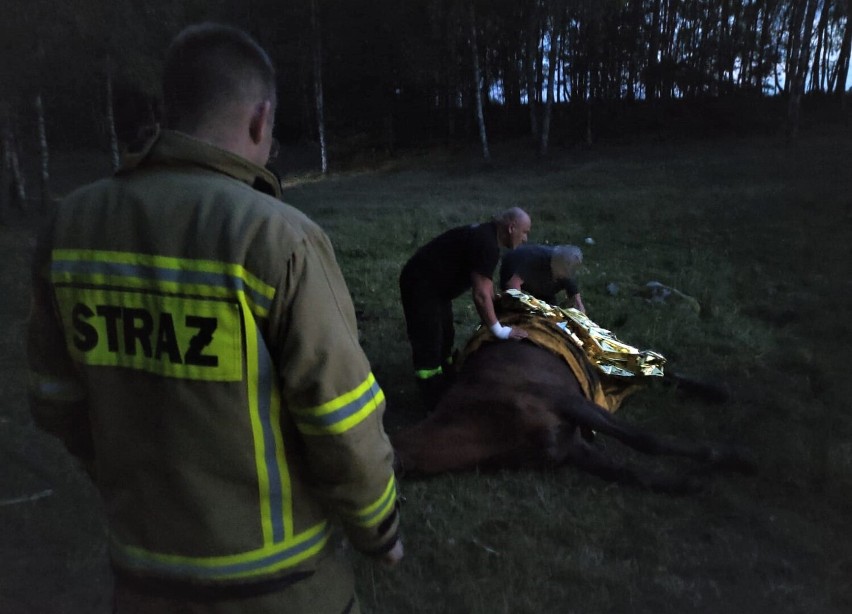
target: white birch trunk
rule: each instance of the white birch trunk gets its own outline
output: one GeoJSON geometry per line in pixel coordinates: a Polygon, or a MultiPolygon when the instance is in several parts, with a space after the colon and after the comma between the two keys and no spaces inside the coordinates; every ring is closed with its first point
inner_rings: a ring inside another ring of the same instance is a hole
{"type": "Polygon", "coordinates": [[[528,24],[528,35],[526,47],[527,54],[525,67],[527,84],[527,94],[529,110],[530,126],[530,130],[533,140],[538,142],[539,134],[539,127],[537,109],[538,100],[536,70],[536,60],[539,56],[539,48],[540,36],[538,22],[538,3],[536,2],[531,14],[528,24]]]}
{"type": "Polygon", "coordinates": [[[42,211],[47,211],[50,203],[49,186],[49,150],[46,132],[46,126],[44,108],[41,94],[39,93],[36,97],[35,103],[36,107],[38,124],[38,135],[39,149],[41,161],[41,207],[42,211]]]}
{"type": "Polygon", "coordinates": [[[468,4],[469,11],[471,42],[471,48],[473,60],[474,80],[475,104],[480,137],[483,150],[483,157],[486,162],[490,161],[490,154],[484,117],[482,93],[482,76],[479,61],[474,8],[472,1],[468,4]]]}
{"type": "Polygon", "coordinates": [[[548,73],[547,99],[542,119],[539,147],[539,155],[544,156],[547,154],[549,143],[549,135],[554,98],[556,75],[556,70],[559,40],[561,35],[563,6],[561,2],[555,3],[555,9],[551,17],[551,26],[550,47],[548,51],[548,60],[549,64],[548,73]]]}
{"type": "Polygon", "coordinates": [[[13,184],[16,190],[16,206],[22,210],[25,208],[27,197],[25,183],[25,179],[21,171],[17,143],[13,132],[7,142],[7,154],[9,161],[12,177],[13,184]]]}
{"type": "Polygon", "coordinates": [[[328,157],[325,128],[324,113],[324,103],[322,73],[322,48],[321,35],[317,5],[317,0],[311,0],[311,20],[313,32],[313,70],[317,127],[321,156],[321,174],[328,174],[328,157]]]}
{"type": "Polygon", "coordinates": [[[10,205],[11,183],[10,171],[11,167],[11,161],[9,153],[9,149],[10,143],[8,137],[7,117],[0,116],[0,155],[0,191],[0,224],[5,224],[7,220],[6,215],[10,205]]]}
{"type": "Polygon", "coordinates": [[[112,71],[107,69],[106,94],[106,115],[110,146],[111,158],[113,171],[117,171],[120,165],[120,153],[115,123],[113,99],[113,92],[112,71]]]}

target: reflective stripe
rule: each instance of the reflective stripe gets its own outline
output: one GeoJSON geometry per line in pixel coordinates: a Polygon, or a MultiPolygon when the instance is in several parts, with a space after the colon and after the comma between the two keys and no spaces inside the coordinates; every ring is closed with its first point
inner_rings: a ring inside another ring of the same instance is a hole
{"type": "Polygon", "coordinates": [[[52,254],[51,279],[53,283],[94,284],[100,286],[140,288],[153,288],[167,292],[218,297],[244,296],[253,313],[261,317],[266,317],[276,290],[261,281],[239,265],[213,261],[174,258],[133,253],[86,250],[54,250],[52,254]]]}
{"type": "Polygon", "coordinates": [[[248,360],[249,381],[257,385],[251,387],[250,409],[255,430],[255,459],[258,470],[261,511],[264,539],[264,543],[279,543],[293,533],[291,492],[289,471],[287,467],[280,427],[280,396],[274,382],[272,363],[261,335],[255,326],[253,337],[254,342],[249,344],[257,357],[256,361],[248,360]],[[257,377],[250,376],[254,370],[257,377]]]}
{"type": "MultiPolygon", "coordinates": [[[[217,351],[216,343],[230,342],[233,358],[230,362],[224,360],[225,352],[217,353],[220,370],[227,369],[224,381],[240,381],[243,377],[243,358],[245,362],[248,418],[251,424],[259,501],[258,523],[263,537],[263,547],[257,556],[264,556],[294,543],[291,485],[280,428],[280,398],[270,357],[254,318],[267,317],[276,289],[262,282],[239,265],[207,260],[191,260],[125,252],[85,250],[54,250],[50,276],[58,296],[64,296],[66,304],[72,305],[87,298],[116,305],[146,308],[157,317],[162,310],[176,313],[175,321],[182,321],[180,310],[174,305],[190,305],[199,314],[215,320],[218,328],[206,347],[207,352],[217,351]],[[234,307],[234,315],[226,318],[228,305],[234,307]]],[[[199,379],[202,368],[191,373],[179,359],[173,364],[158,365],[151,359],[144,365],[138,353],[127,358],[109,349],[103,353],[120,358],[125,362],[117,366],[139,368],[185,379],[199,379]]],[[[104,326],[93,318],[88,322],[99,339],[107,336],[94,326],[104,326]]],[[[289,554],[281,560],[276,553],[274,562],[278,568],[289,565],[289,554]]],[[[186,345],[175,325],[175,344],[182,347],[186,345]]],[[[318,552],[326,538],[313,549],[318,552]]],[[[215,370],[205,366],[207,372],[215,374],[215,370]]]]}
{"type": "Polygon", "coordinates": [[[423,380],[428,379],[443,373],[442,365],[437,367],[438,368],[431,369],[415,370],[415,377],[423,380]]]}
{"type": "Polygon", "coordinates": [[[32,371],[28,371],[28,388],[31,395],[39,399],[48,401],[73,403],[84,400],[86,396],[85,388],[78,382],[71,378],[64,378],[45,375],[32,371]]]}
{"type": "Polygon", "coordinates": [[[392,473],[385,489],[379,499],[370,505],[363,508],[356,513],[354,520],[360,525],[366,527],[371,527],[380,523],[394,507],[397,497],[397,491],[395,478],[392,473]]]}
{"type": "Polygon", "coordinates": [[[354,427],[368,417],[385,399],[384,394],[375,379],[371,372],[357,388],[319,406],[304,408],[296,408],[292,410],[298,429],[305,435],[334,435],[342,433],[354,427]]]}
{"type": "Polygon", "coordinates": [[[113,536],[111,540],[111,553],[116,562],[125,568],[184,577],[188,579],[199,578],[210,580],[222,580],[243,578],[267,574],[296,565],[319,553],[327,543],[331,532],[328,523],[323,522],[302,533],[281,543],[265,546],[260,549],[233,555],[206,557],[195,557],[153,552],[138,547],[122,544],[113,536]]]}

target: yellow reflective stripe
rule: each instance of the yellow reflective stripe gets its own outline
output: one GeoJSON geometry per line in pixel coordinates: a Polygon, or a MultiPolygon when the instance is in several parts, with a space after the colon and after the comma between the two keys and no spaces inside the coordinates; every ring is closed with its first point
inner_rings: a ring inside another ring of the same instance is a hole
{"type": "Polygon", "coordinates": [[[256,329],[251,331],[246,331],[246,347],[247,385],[248,404],[254,442],[255,461],[257,470],[261,523],[264,544],[273,544],[272,510],[270,504],[270,488],[269,477],[266,460],[266,449],[264,425],[259,410],[259,374],[257,333],[256,329]]]}
{"type": "MultiPolygon", "coordinates": [[[[292,495],[290,473],[286,461],[282,432],[280,428],[271,428],[275,444],[277,466],[279,470],[279,476],[281,492],[281,499],[280,503],[284,535],[288,536],[294,534],[292,495]]],[[[279,389],[271,381],[268,383],[271,393],[270,426],[281,424],[281,403],[279,389]]]]}
{"type": "Polygon", "coordinates": [[[294,566],[318,554],[327,544],[331,531],[328,523],[322,522],[292,538],[276,544],[268,544],[261,548],[239,554],[207,557],[194,557],[155,552],[118,542],[114,535],[111,540],[112,554],[116,561],[123,566],[138,570],[183,577],[189,579],[221,580],[245,578],[264,575],[294,566]]]}
{"type": "Polygon", "coordinates": [[[281,404],[279,391],[276,384],[277,376],[259,330],[249,320],[247,338],[247,356],[249,407],[254,441],[255,461],[257,468],[261,525],[265,543],[281,543],[294,533],[291,483],[280,425],[281,404]]]}
{"type": "Polygon", "coordinates": [[[386,487],[381,496],[373,503],[357,511],[354,515],[354,520],[360,525],[366,527],[371,527],[380,523],[394,507],[397,496],[396,480],[392,473],[386,487]]]}
{"type": "Polygon", "coordinates": [[[274,287],[267,285],[240,265],[209,260],[195,260],[126,252],[57,249],[52,252],[51,278],[54,283],[87,283],[99,285],[118,285],[134,288],[154,288],[165,291],[185,294],[192,293],[203,296],[224,297],[243,295],[255,314],[265,317],[268,313],[269,304],[276,293],[274,287]]]}
{"type": "Polygon", "coordinates": [[[308,435],[334,435],[342,433],[352,428],[364,420],[384,402],[385,396],[371,372],[361,384],[352,390],[321,405],[304,408],[293,408],[292,412],[301,433],[308,435]]]}
{"type": "Polygon", "coordinates": [[[415,376],[416,378],[425,380],[443,373],[442,365],[438,367],[433,369],[424,369],[415,371],[415,376]]]}
{"type": "Polygon", "coordinates": [[[52,376],[41,374],[34,371],[28,371],[28,388],[31,395],[42,400],[71,403],[81,401],[86,398],[86,392],[84,387],[75,379],[52,376]]]}

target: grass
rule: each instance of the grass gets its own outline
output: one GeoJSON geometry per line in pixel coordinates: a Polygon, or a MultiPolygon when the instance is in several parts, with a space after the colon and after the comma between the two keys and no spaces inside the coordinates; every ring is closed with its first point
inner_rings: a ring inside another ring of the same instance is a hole
{"type": "MultiPolygon", "coordinates": [[[[661,433],[747,444],[759,455],[761,471],[754,477],[716,477],[695,497],[669,497],[611,485],[569,468],[543,472],[471,473],[404,482],[403,528],[407,555],[402,565],[389,571],[353,554],[363,611],[372,613],[695,612],[846,612],[852,610],[849,515],[852,511],[852,385],[845,373],[850,336],[852,281],[852,133],[846,125],[812,129],[790,147],[772,139],[731,139],[602,147],[589,151],[567,151],[541,162],[517,147],[493,149],[495,163],[487,168],[466,154],[414,158],[371,172],[288,178],[285,199],[318,221],[330,235],[357,309],[363,346],[389,399],[385,425],[390,432],[420,417],[396,282],[403,263],[419,245],[450,226],[484,219],[516,203],[533,214],[532,242],[580,243],[586,257],[579,281],[590,316],[629,343],[661,351],[682,371],[726,380],[734,394],[727,405],[705,405],[658,388],[635,396],[619,415],[661,433]],[[698,299],[700,314],[677,304],[651,304],[634,294],[649,281],[659,281],[698,299]],[[616,296],[606,290],[611,282],[619,285],[616,296]]],[[[0,509],[22,531],[3,551],[8,562],[0,577],[0,605],[20,603],[29,578],[31,611],[49,611],[38,604],[66,604],[53,611],[88,612],[104,578],[98,505],[69,460],[33,429],[23,407],[20,330],[15,323],[3,343],[1,435],[33,458],[57,487],[52,499],[0,509]],[[22,572],[10,572],[11,562],[40,547],[57,556],[57,544],[63,544],[65,571],[52,567],[51,590],[40,590],[38,557],[22,572]],[[82,517],[90,519],[76,534],[72,527],[82,517]]],[[[0,229],[5,293],[14,298],[25,292],[24,264],[29,244],[17,230],[0,229]]],[[[460,344],[477,323],[469,296],[456,301],[457,340],[460,344]]],[[[666,471],[687,467],[673,462],[647,459],[607,441],[610,451],[666,471]]],[[[3,307],[4,321],[20,323],[26,303],[16,299],[3,307]]]]}

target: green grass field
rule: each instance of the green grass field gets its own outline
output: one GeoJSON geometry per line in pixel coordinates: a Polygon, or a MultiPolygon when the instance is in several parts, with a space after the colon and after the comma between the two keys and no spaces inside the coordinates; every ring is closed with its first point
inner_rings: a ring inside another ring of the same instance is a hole
{"type": "MultiPolygon", "coordinates": [[[[320,223],[330,235],[357,309],[362,343],[388,399],[386,427],[391,432],[420,418],[396,281],[402,265],[418,246],[448,227],[480,220],[518,203],[533,215],[532,242],[578,243],[586,255],[579,281],[590,316],[629,343],[661,352],[682,371],[726,381],[734,394],[728,404],[710,405],[656,387],[632,398],[618,415],[658,433],[747,444],[758,454],[761,470],[754,476],[714,476],[697,496],[675,497],[615,486],[567,467],[545,472],[469,473],[401,483],[406,560],[394,570],[383,569],[354,554],[362,607],[368,613],[526,613],[653,612],[843,613],[852,610],[852,421],[846,351],[852,340],[852,129],[836,125],[811,129],[793,146],[774,139],[713,140],[610,146],[561,153],[544,162],[516,147],[494,150],[495,163],[487,168],[466,153],[415,156],[376,171],[342,173],[328,178],[288,176],[284,198],[320,223]],[[700,314],[676,304],[652,304],[634,294],[649,281],[660,281],[698,299],[700,314]],[[605,289],[612,282],[621,289],[614,297],[605,289]]],[[[59,447],[33,429],[24,404],[23,336],[27,289],[28,223],[0,229],[4,291],[0,427],[0,449],[11,455],[0,471],[0,498],[52,488],[51,497],[0,506],[0,612],[107,612],[103,519],[93,490],[59,447]]],[[[456,300],[458,344],[477,326],[470,298],[456,300]]],[[[614,453],[655,468],[689,468],[687,463],[644,458],[609,441],[603,444],[614,453]]]]}

